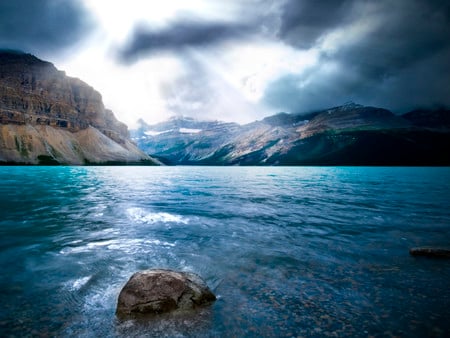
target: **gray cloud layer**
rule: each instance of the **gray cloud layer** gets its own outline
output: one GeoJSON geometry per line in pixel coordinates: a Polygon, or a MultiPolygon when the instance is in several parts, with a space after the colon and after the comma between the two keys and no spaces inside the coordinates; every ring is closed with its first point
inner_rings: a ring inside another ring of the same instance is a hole
{"type": "Polygon", "coordinates": [[[316,46],[319,39],[335,29],[351,24],[367,15],[367,20],[376,20],[377,26],[355,42],[345,42],[332,51],[323,52],[319,63],[305,72],[298,74],[291,74],[279,79],[270,85],[266,92],[265,101],[272,106],[289,111],[305,111],[323,108],[350,100],[373,105],[383,106],[400,112],[422,106],[450,105],[450,7],[450,2],[434,0],[430,1],[410,0],[382,1],[338,1],[312,2],[291,0],[284,7],[283,21],[279,37],[296,48],[307,48],[316,46]],[[310,15],[301,9],[315,6],[310,15]],[[332,64],[336,67],[332,73],[326,66],[332,64]],[[322,20],[315,20],[319,13],[323,13],[322,20]]]}
{"type": "MultiPolygon", "coordinates": [[[[382,106],[398,111],[405,111],[419,106],[450,105],[450,2],[446,0],[251,0],[230,0],[225,3],[217,0],[218,8],[233,7],[236,14],[234,22],[213,22],[207,18],[179,17],[163,29],[156,30],[141,26],[136,28],[127,45],[123,46],[118,53],[122,62],[132,62],[139,58],[148,57],[160,51],[170,51],[185,57],[190,49],[214,48],[227,41],[245,44],[250,39],[277,41],[298,50],[319,49],[320,53],[319,61],[308,69],[300,69],[277,79],[268,85],[262,101],[274,110],[282,110],[298,112],[318,109],[352,100],[364,104],[382,106]],[[322,48],[323,39],[336,32],[350,29],[359,23],[373,24],[357,38],[343,36],[331,49],[322,48]]],[[[77,0],[0,0],[0,48],[19,49],[38,54],[49,55],[63,51],[84,37],[92,22],[77,0]]],[[[198,104],[190,104],[195,107],[209,101],[206,96],[212,96],[211,92],[206,91],[196,92],[188,89],[198,86],[197,74],[192,72],[184,75],[183,80],[175,81],[172,88],[162,91],[166,97],[174,102],[172,93],[177,93],[181,89],[198,104]]],[[[173,109],[182,110],[184,98],[180,97],[173,109]]],[[[204,68],[202,77],[206,83],[210,75],[204,68]]]]}
{"type": "Polygon", "coordinates": [[[128,61],[162,50],[180,53],[187,47],[201,48],[219,44],[225,40],[238,39],[243,43],[250,33],[265,39],[278,40],[299,50],[318,48],[327,35],[342,29],[349,29],[358,22],[374,23],[373,27],[356,40],[341,41],[331,50],[321,50],[320,61],[311,68],[279,78],[268,86],[263,101],[275,110],[308,111],[338,104],[351,100],[365,104],[383,106],[398,111],[405,111],[419,106],[450,105],[450,2],[443,0],[398,0],[394,1],[384,0],[373,1],[367,0],[287,0],[283,1],[265,0],[252,0],[238,6],[243,15],[239,16],[235,24],[180,20],[163,30],[137,29],[129,44],[121,52],[122,59],[128,61]],[[333,65],[334,70],[330,73],[328,65],[333,65]]]}
{"type": "Polygon", "coordinates": [[[137,27],[127,46],[119,52],[119,58],[123,61],[133,61],[138,58],[155,52],[164,51],[172,51],[179,52],[188,47],[194,47],[198,48],[210,46],[230,39],[238,39],[248,35],[252,27],[245,24],[236,24],[217,22],[211,22],[189,19],[182,19],[175,22],[167,28],[157,30],[153,30],[147,27],[137,27]]]}
{"type": "Polygon", "coordinates": [[[349,0],[327,0],[315,1],[311,0],[307,1],[289,0],[282,6],[281,15],[281,23],[279,31],[279,37],[286,42],[298,48],[311,48],[319,37],[349,20],[349,14],[351,12],[353,1],[349,0]]]}
{"type": "Polygon", "coordinates": [[[43,53],[49,55],[59,52],[79,41],[90,26],[91,22],[89,17],[85,11],[79,6],[80,1],[72,0],[0,0],[0,48],[16,49],[37,54],[43,53]]]}

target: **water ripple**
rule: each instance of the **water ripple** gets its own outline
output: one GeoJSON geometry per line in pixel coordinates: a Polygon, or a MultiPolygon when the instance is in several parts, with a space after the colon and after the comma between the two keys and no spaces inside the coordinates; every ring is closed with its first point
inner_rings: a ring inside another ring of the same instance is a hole
{"type": "Polygon", "coordinates": [[[0,336],[127,336],[321,336],[445,336],[450,330],[446,316],[450,302],[450,266],[448,261],[433,261],[411,258],[408,253],[409,247],[423,245],[444,246],[450,244],[450,168],[233,168],[173,167],[168,168],[126,167],[16,167],[0,169],[0,245],[1,287],[0,336]],[[195,272],[202,276],[218,295],[218,301],[197,318],[166,318],[150,323],[115,321],[114,310],[120,288],[136,270],[159,267],[195,272]]]}

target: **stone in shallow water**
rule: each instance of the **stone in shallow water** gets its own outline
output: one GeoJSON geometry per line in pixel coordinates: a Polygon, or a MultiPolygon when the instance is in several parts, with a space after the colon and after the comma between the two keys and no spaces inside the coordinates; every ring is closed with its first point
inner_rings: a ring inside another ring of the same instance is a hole
{"type": "Polygon", "coordinates": [[[421,256],[439,258],[450,258],[450,249],[440,248],[420,247],[416,247],[418,248],[411,248],[409,251],[411,256],[421,256]]]}
{"type": "Polygon", "coordinates": [[[210,303],[216,299],[215,295],[211,291],[203,280],[197,274],[186,272],[178,272],[170,270],[158,269],[154,269],[137,272],[133,275],[123,288],[119,294],[116,312],[116,316],[123,317],[144,314],[153,315],[176,311],[192,310],[199,306],[210,303]]]}

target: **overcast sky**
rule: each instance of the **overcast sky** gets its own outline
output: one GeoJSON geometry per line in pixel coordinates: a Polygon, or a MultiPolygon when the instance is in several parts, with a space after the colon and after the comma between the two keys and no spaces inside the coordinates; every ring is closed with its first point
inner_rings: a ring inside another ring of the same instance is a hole
{"type": "Polygon", "coordinates": [[[118,118],[132,127],[140,117],[151,123],[163,120],[174,115],[180,115],[245,123],[279,112],[304,112],[339,105],[349,101],[388,108],[399,113],[416,108],[450,104],[450,1],[446,0],[166,0],[0,0],[0,48],[20,49],[52,62],[71,76],[80,78],[101,92],[105,105],[113,110],[118,118]]]}

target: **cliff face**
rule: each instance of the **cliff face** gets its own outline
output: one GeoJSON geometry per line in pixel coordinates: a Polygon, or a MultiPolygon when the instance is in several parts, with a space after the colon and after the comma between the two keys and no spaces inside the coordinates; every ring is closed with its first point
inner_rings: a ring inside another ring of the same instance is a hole
{"type": "Polygon", "coordinates": [[[142,160],[152,161],[149,157],[140,151],[129,139],[127,126],[116,119],[111,111],[105,109],[100,94],[81,80],[66,76],[64,72],[57,70],[51,63],[40,60],[32,55],[6,51],[0,52],[0,162],[27,163],[33,164],[42,163],[42,158],[54,163],[79,164],[113,162],[138,162],[142,160]]]}

